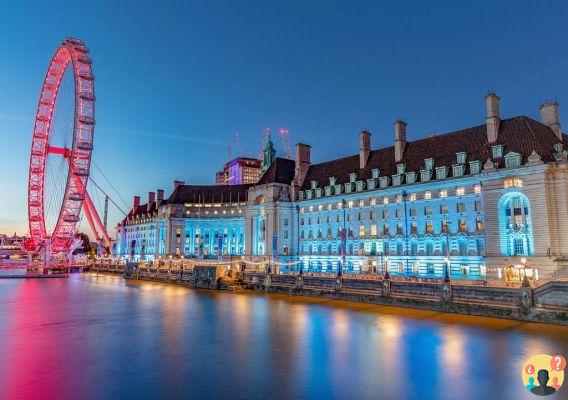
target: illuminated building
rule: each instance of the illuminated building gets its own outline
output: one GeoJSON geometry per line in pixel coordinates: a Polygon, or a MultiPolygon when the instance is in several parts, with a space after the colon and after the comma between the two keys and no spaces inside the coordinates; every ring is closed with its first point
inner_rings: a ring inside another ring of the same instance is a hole
{"type": "Polygon", "coordinates": [[[253,158],[239,157],[225,163],[223,170],[216,173],[216,184],[221,185],[232,185],[256,183],[260,178],[262,172],[261,169],[261,161],[253,158]]]}
{"type": "MultiPolygon", "coordinates": [[[[158,254],[195,254],[195,237],[204,238],[202,229],[209,229],[208,243],[215,243],[213,237],[232,238],[233,232],[244,232],[244,247],[223,246],[223,254],[242,254],[251,258],[271,256],[279,260],[300,261],[305,271],[336,272],[344,258],[343,270],[347,273],[388,270],[393,276],[442,277],[447,266],[452,278],[480,279],[501,274],[504,267],[524,265],[539,269],[540,277],[563,276],[568,275],[568,154],[564,147],[567,136],[561,132],[557,103],[541,105],[541,123],[523,115],[502,120],[499,114],[499,98],[491,93],[486,97],[487,115],[485,124],[414,141],[407,141],[407,125],[402,120],[394,123],[394,146],[371,150],[371,133],[364,131],[359,134],[359,154],[317,164],[310,163],[311,146],[298,143],[295,161],[276,157],[257,183],[238,187],[229,200],[222,186],[198,187],[181,185],[188,194],[208,189],[212,194],[191,201],[182,195],[177,201],[175,193],[157,211],[159,223],[165,224],[164,247],[154,251],[158,254]],[[207,219],[216,230],[197,224],[207,219]],[[185,253],[184,243],[189,234],[189,251],[185,253]]],[[[209,254],[218,251],[214,246],[209,248],[209,254]]]]}

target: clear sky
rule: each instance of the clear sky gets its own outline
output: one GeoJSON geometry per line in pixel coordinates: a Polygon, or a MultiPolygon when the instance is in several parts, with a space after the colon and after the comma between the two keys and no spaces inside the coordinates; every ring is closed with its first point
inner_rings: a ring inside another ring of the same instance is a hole
{"type": "MultiPolygon", "coordinates": [[[[312,144],[312,159],[316,162],[358,152],[358,130],[372,131],[372,148],[393,144],[393,120],[405,119],[410,139],[484,123],[485,111],[482,97],[490,90],[501,96],[501,111],[504,116],[523,114],[538,118],[538,103],[550,99],[559,100],[561,120],[568,125],[568,2],[556,1],[312,1],[125,1],[99,0],[86,2],[34,1],[5,1],[0,8],[0,232],[27,232],[27,182],[29,151],[36,107],[44,74],[52,54],[66,35],[84,39],[94,60],[97,102],[94,160],[129,204],[134,194],[143,194],[162,186],[169,196],[174,178],[201,184],[214,183],[214,174],[227,158],[226,142],[239,132],[244,153],[260,151],[261,128],[268,126],[275,132],[282,127],[289,129],[292,143],[300,141],[312,144]]],[[[111,190],[97,170],[94,179],[111,190]]],[[[110,225],[114,225],[121,214],[113,210],[110,225]]]]}

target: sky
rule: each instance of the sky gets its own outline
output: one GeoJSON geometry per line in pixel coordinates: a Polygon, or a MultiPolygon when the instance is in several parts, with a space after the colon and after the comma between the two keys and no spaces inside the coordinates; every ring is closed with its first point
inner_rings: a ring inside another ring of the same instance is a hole
{"type": "MultiPolygon", "coordinates": [[[[501,116],[527,115],[538,120],[538,104],[548,100],[558,100],[561,120],[568,124],[568,2],[502,1],[336,1],[332,0],[242,1],[121,1],[101,0],[86,2],[2,1],[0,19],[0,232],[27,233],[27,175],[33,123],[42,82],[51,57],[65,36],[83,39],[92,53],[97,101],[93,177],[126,212],[136,193],[147,199],[147,192],[162,188],[170,195],[174,178],[197,184],[210,184],[228,157],[227,142],[232,142],[232,155],[260,153],[262,127],[270,127],[279,155],[284,155],[277,133],[282,128],[289,130],[291,143],[311,143],[313,163],[358,153],[358,132],[364,128],[372,133],[372,148],[392,145],[394,138],[393,121],[400,119],[407,121],[409,140],[485,123],[484,95],[491,91],[501,96],[501,116]],[[235,144],[235,133],[240,135],[241,147],[235,144]]],[[[113,227],[123,214],[111,205],[109,225],[113,227]]],[[[96,207],[101,205],[102,194],[93,193],[96,207]]]]}

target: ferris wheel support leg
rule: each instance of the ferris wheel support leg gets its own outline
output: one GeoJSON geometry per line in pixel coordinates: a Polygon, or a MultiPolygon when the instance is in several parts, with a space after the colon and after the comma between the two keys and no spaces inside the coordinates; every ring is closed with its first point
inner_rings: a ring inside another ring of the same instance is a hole
{"type": "Polygon", "coordinates": [[[112,248],[112,244],[109,236],[105,229],[103,224],[92,202],[88,192],[85,192],[85,203],[88,209],[90,207],[90,211],[95,223],[99,229],[102,234],[106,244],[111,252],[112,248]]]}
{"type": "Polygon", "coordinates": [[[84,212],[87,219],[88,224],[97,241],[97,243],[100,239],[98,232],[94,223],[90,207],[85,200],[85,203],[84,212]]]}

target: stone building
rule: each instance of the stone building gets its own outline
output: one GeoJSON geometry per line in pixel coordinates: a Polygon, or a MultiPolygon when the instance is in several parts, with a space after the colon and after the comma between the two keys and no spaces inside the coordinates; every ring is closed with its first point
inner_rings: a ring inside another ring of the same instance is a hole
{"type": "Polygon", "coordinates": [[[178,184],[169,199],[154,201],[150,195],[148,204],[142,207],[135,201],[132,211],[118,226],[121,256],[154,257],[160,255],[176,255],[190,257],[222,254],[258,258],[266,257],[296,262],[306,270],[336,272],[340,265],[346,273],[387,269],[394,275],[441,277],[447,269],[453,278],[483,279],[487,276],[501,277],[507,267],[529,267],[542,277],[568,275],[568,173],[567,152],[564,147],[567,136],[562,133],[556,102],[540,106],[541,122],[522,116],[502,119],[499,110],[499,99],[494,93],[486,96],[487,114],[485,124],[414,141],[407,141],[407,124],[402,121],[395,121],[393,146],[372,150],[371,132],[359,132],[359,154],[316,164],[311,163],[310,145],[297,144],[295,160],[275,158],[256,184],[228,186],[195,186],[178,184]]]}

